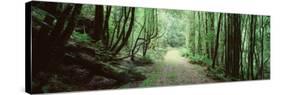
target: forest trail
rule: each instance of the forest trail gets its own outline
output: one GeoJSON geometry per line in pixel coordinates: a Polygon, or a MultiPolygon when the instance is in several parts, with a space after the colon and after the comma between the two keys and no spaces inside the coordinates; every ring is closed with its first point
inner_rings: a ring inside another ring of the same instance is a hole
{"type": "Polygon", "coordinates": [[[159,86],[178,85],[192,84],[203,83],[210,83],[215,82],[215,81],[205,75],[207,74],[205,70],[207,68],[198,65],[189,63],[187,58],[185,58],[181,56],[181,52],[177,49],[175,48],[171,48],[170,50],[169,48],[163,59],[164,60],[160,60],[156,63],[151,66],[146,67],[148,70],[147,75],[147,79],[143,81],[140,82],[130,83],[124,86],[127,87],[142,87],[159,86]]]}

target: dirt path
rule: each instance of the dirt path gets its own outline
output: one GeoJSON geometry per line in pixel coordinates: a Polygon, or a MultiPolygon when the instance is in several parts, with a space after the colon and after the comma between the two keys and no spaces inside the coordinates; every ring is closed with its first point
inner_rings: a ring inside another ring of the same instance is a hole
{"type": "Polygon", "coordinates": [[[188,61],[186,58],[182,57],[180,51],[179,51],[176,49],[172,48],[171,50],[170,48],[164,57],[164,60],[160,61],[156,63],[152,66],[147,67],[149,70],[147,74],[147,79],[143,81],[134,83],[129,83],[131,84],[126,85],[126,87],[143,87],[158,86],[177,85],[194,84],[201,83],[205,83],[216,82],[206,76],[205,68],[201,66],[193,64],[188,63],[188,61]]]}
{"type": "Polygon", "coordinates": [[[169,85],[178,84],[190,84],[201,83],[214,82],[214,81],[206,76],[206,72],[203,70],[206,68],[201,67],[201,66],[188,63],[188,61],[186,58],[182,57],[180,52],[176,49],[170,49],[166,54],[164,57],[164,62],[162,63],[166,65],[164,67],[163,65],[161,72],[166,73],[167,76],[161,76],[159,82],[163,81],[162,83],[169,85]],[[169,73],[176,74],[174,75],[175,79],[170,80],[169,75],[169,73]],[[165,83],[166,82],[168,83],[165,83]]]}

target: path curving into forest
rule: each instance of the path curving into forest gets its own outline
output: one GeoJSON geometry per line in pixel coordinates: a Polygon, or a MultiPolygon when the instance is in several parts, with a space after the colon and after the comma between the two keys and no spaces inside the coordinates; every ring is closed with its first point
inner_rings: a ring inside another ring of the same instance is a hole
{"type": "Polygon", "coordinates": [[[143,81],[140,82],[130,83],[124,87],[126,88],[129,87],[143,87],[160,86],[179,85],[193,84],[204,83],[211,83],[215,82],[214,80],[206,76],[207,75],[206,68],[198,65],[189,63],[187,58],[181,57],[181,53],[178,49],[174,48],[170,48],[172,49],[168,49],[167,53],[164,55],[163,60],[160,60],[156,63],[151,66],[146,67],[146,69],[148,69],[147,75],[147,79],[143,81]]]}
{"type": "Polygon", "coordinates": [[[163,72],[164,76],[160,76],[160,78],[159,82],[162,83],[169,85],[173,85],[173,84],[177,85],[182,84],[190,84],[203,83],[216,82],[210,78],[206,76],[207,74],[205,70],[207,68],[198,65],[189,63],[187,58],[185,58],[181,56],[181,52],[177,49],[176,48],[173,48],[169,49],[164,57],[162,64],[166,64],[160,69],[160,72],[163,72]],[[174,78],[171,79],[169,74],[175,74],[174,77],[176,78],[172,79],[174,78]]]}

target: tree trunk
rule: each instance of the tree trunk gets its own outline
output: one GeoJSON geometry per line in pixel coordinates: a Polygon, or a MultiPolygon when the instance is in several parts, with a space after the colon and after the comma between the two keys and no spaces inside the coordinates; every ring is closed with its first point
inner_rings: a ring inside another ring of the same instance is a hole
{"type": "Polygon", "coordinates": [[[135,8],[132,8],[131,17],[129,26],[127,31],[123,39],[122,40],[121,45],[120,43],[120,47],[119,45],[118,47],[115,51],[114,55],[118,54],[119,52],[124,46],[127,42],[131,34],[134,24],[135,12],[135,8]]]}
{"type": "Polygon", "coordinates": [[[216,37],[215,47],[213,61],[212,60],[213,65],[212,63],[212,68],[214,68],[216,63],[217,52],[219,45],[219,37],[220,31],[220,27],[221,23],[220,25],[221,21],[221,14],[219,14],[219,18],[217,30],[216,37]]]}
{"type": "Polygon", "coordinates": [[[91,32],[91,37],[96,41],[97,41],[101,40],[104,36],[103,26],[104,24],[104,10],[102,5],[96,5],[95,14],[94,26],[94,30],[92,34],[91,32]]]}

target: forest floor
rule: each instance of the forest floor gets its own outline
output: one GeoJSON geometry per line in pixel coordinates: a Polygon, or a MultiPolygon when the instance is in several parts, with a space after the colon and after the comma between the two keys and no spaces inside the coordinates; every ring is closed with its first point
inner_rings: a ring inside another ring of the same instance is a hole
{"type": "Polygon", "coordinates": [[[214,80],[208,77],[207,76],[206,67],[203,67],[199,65],[189,63],[187,58],[181,57],[181,53],[178,49],[174,48],[170,48],[163,57],[163,60],[157,60],[156,63],[151,66],[146,66],[147,71],[146,73],[147,79],[143,81],[135,82],[127,84],[121,87],[122,88],[142,87],[161,86],[180,85],[192,84],[205,83],[210,83],[215,82],[214,80]]]}

